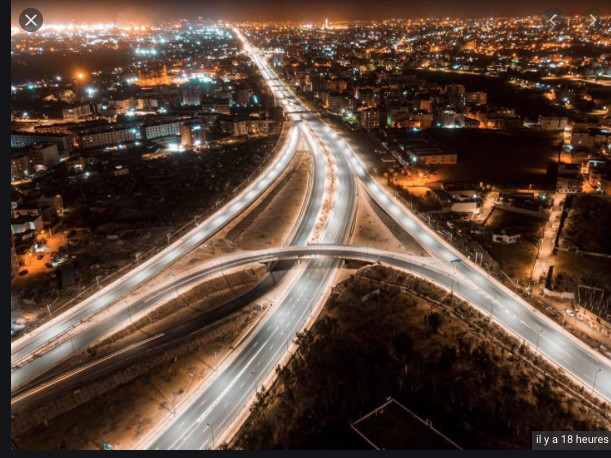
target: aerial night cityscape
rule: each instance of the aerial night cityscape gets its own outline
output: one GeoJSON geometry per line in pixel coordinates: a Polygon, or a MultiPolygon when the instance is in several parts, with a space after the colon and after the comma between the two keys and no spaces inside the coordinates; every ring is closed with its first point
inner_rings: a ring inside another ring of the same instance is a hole
{"type": "Polygon", "coordinates": [[[10,173],[11,237],[11,450],[413,450],[611,450],[611,4],[607,1],[487,0],[374,1],[134,0],[19,0],[11,2],[10,173]]]}

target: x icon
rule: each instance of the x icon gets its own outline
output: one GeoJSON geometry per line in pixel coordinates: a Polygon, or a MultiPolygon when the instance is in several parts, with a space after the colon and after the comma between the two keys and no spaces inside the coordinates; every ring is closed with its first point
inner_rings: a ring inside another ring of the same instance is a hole
{"type": "Polygon", "coordinates": [[[37,25],[35,21],[34,23],[34,19],[38,16],[36,14],[32,15],[34,16],[30,18],[26,13],[25,15],[28,20],[26,23],[26,26],[29,26],[31,22],[35,27],[37,25]]]}

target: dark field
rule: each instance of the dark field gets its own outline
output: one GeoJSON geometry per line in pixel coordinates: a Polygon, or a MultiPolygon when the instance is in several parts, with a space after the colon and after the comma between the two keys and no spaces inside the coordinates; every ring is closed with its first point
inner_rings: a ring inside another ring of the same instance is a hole
{"type": "Polygon", "coordinates": [[[406,133],[405,137],[422,135],[438,144],[445,150],[458,153],[458,165],[438,169],[432,177],[432,181],[467,181],[475,184],[488,183],[505,190],[528,188],[531,183],[534,189],[552,190],[555,186],[556,174],[552,167],[557,159],[560,141],[559,136],[535,130],[515,130],[507,131],[464,128],[466,129],[429,129],[423,133],[410,134],[406,133]]]}
{"type": "Polygon", "coordinates": [[[352,425],[380,449],[385,450],[396,450],[400,449],[421,450],[431,449],[442,450],[456,450],[455,446],[441,435],[435,432],[420,420],[415,417],[394,401],[372,414],[372,415],[352,425]]]}
{"type": "Polygon", "coordinates": [[[483,91],[487,93],[488,104],[516,108],[516,113],[536,123],[540,114],[563,114],[565,110],[554,106],[539,92],[532,90],[523,90],[515,87],[506,82],[504,78],[460,73],[448,71],[410,70],[409,72],[424,78],[428,81],[435,82],[441,85],[450,84],[464,84],[468,92],[483,91]]]}
{"type": "Polygon", "coordinates": [[[32,55],[23,55],[11,56],[11,83],[18,84],[39,80],[43,78],[53,78],[57,75],[64,76],[67,70],[70,76],[77,71],[88,72],[124,66],[132,62],[133,58],[130,50],[117,50],[100,48],[86,53],[81,53],[66,51],[32,55]]]}
{"type": "MultiPolygon", "coordinates": [[[[428,283],[392,269],[373,267],[364,269],[335,289],[312,330],[297,336],[299,348],[287,366],[277,368],[277,381],[269,391],[259,391],[250,415],[238,433],[235,447],[247,449],[344,449],[371,448],[349,425],[392,397],[421,418],[430,420],[435,428],[464,449],[531,449],[531,430],[582,430],[607,428],[609,421],[593,410],[587,412],[582,401],[563,389],[549,376],[556,371],[539,357],[534,359],[537,368],[518,356],[527,352],[517,340],[510,337],[464,303],[456,304],[454,309],[463,319],[430,303],[424,297],[449,303],[449,294],[428,283]],[[360,298],[377,287],[381,293],[363,303],[360,298]]],[[[420,447],[439,448],[424,437],[410,444],[393,440],[403,433],[406,439],[414,432],[398,430],[410,427],[396,420],[397,430],[387,437],[386,447],[420,447]]]]}

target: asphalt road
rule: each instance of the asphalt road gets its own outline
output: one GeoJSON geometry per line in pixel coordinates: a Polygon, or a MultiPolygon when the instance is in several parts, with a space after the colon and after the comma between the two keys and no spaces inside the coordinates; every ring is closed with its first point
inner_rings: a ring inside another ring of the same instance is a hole
{"type": "Polygon", "coordinates": [[[286,142],[275,162],[249,187],[208,219],[160,253],[63,314],[13,343],[11,350],[11,390],[17,388],[33,378],[42,374],[77,351],[86,340],[78,337],[82,332],[67,340],[68,332],[74,335],[76,328],[84,321],[128,294],[161,272],[178,259],[209,238],[252,204],[278,177],[291,161],[295,154],[299,138],[299,128],[294,128],[289,134],[286,142]]]}
{"type": "MultiPolygon", "coordinates": [[[[304,326],[310,312],[321,301],[326,288],[335,275],[341,261],[333,259],[308,261],[303,267],[303,274],[293,284],[283,300],[272,312],[264,326],[258,329],[253,337],[224,370],[199,397],[170,424],[166,426],[150,448],[159,449],[203,449],[212,447],[213,428],[217,428],[217,433],[224,431],[246,405],[258,384],[265,380],[280,360],[294,336],[304,326]],[[211,433],[207,438],[206,431],[211,433]]],[[[336,192],[331,213],[319,243],[342,244],[347,240],[354,220],[355,202],[355,183],[345,158],[338,147],[324,144],[333,162],[331,180],[336,192]]],[[[270,73],[268,67],[254,54],[250,54],[275,93],[276,100],[280,102],[287,112],[305,111],[297,99],[286,93],[281,93],[281,83],[270,73]]],[[[310,134],[304,132],[312,150],[317,154],[321,147],[314,126],[304,120],[301,125],[311,130],[310,134]]]]}
{"type": "MultiPolygon", "coordinates": [[[[82,327],[69,339],[42,354],[32,361],[11,373],[12,392],[17,395],[27,388],[35,388],[27,391],[37,393],[36,402],[40,402],[38,397],[43,394],[36,388],[45,385],[54,375],[46,378],[45,374],[75,353],[83,350],[94,342],[118,327],[132,321],[132,317],[142,313],[174,298],[178,291],[190,288],[196,284],[221,273],[228,268],[221,262],[157,289],[137,301],[129,303],[94,323],[82,327]]],[[[298,134],[305,136],[310,146],[313,163],[313,172],[308,201],[302,214],[296,224],[296,228],[290,239],[290,245],[304,245],[308,240],[317,222],[326,186],[326,168],[322,150],[307,130],[297,121],[298,134]]],[[[236,310],[266,294],[276,284],[280,282],[291,266],[285,262],[273,267],[268,276],[254,289],[239,297],[223,308],[226,313],[236,310]]],[[[86,371],[68,371],[73,375],[66,382],[74,385],[78,383],[74,378],[92,374],[101,368],[95,366],[86,371]]],[[[243,257],[236,267],[248,264],[250,258],[243,257]]],[[[88,308],[81,312],[88,315],[94,313],[88,308]]],[[[287,147],[296,149],[297,143],[291,142],[287,147]]],[[[106,367],[110,367],[114,360],[106,360],[106,367]]],[[[202,323],[206,322],[207,317],[201,317],[202,323]]],[[[50,391],[44,391],[45,396],[50,395],[50,391]]],[[[216,313],[209,316],[220,318],[216,313]]],[[[162,340],[154,343],[161,344],[162,340]]]]}
{"type": "MultiPolygon", "coordinates": [[[[245,47],[267,80],[275,95],[286,110],[297,112],[324,144],[336,162],[336,172],[344,176],[349,172],[344,164],[349,163],[350,173],[354,173],[374,199],[383,208],[433,255],[454,268],[456,273],[449,274],[451,283],[454,276],[465,278],[465,284],[455,285],[456,293],[481,306],[498,302],[496,318],[505,326],[536,346],[537,350],[572,373],[585,383],[597,376],[597,391],[608,398],[611,381],[608,361],[588,349],[549,320],[534,314],[525,302],[467,260],[458,261],[460,254],[401,205],[372,179],[347,144],[318,118],[305,112],[305,108],[278,79],[250,45],[244,41],[245,47]],[[346,162],[339,159],[338,149],[346,162]]],[[[177,448],[194,449],[209,448],[212,444],[213,428],[217,430],[217,436],[229,426],[235,416],[245,405],[258,382],[264,379],[282,355],[282,348],[294,331],[300,329],[306,319],[306,309],[312,305],[311,297],[304,294],[322,295],[321,285],[326,283],[327,273],[333,267],[322,261],[309,263],[305,273],[256,337],[198,399],[192,404],[156,439],[150,448],[173,449],[177,448]]],[[[433,281],[443,284],[443,275],[433,281]]],[[[236,30],[239,38],[245,38],[236,30]]]]}
{"type": "MultiPolygon", "coordinates": [[[[587,385],[593,384],[596,376],[596,386],[592,388],[607,399],[611,399],[611,372],[608,359],[592,351],[549,319],[535,312],[525,301],[466,259],[456,263],[450,262],[462,258],[459,253],[395,199],[371,178],[349,146],[318,118],[310,114],[254,53],[253,58],[272,87],[278,100],[295,119],[301,119],[304,132],[313,149],[320,139],[334,162],[333,180],[338,189],[331,216],[323,236],[319,241],[326,244],[337,245],[344,243],[353,220],[354,198],[355,191],[353,175],[357,177],[378,204],[383,208],[430,252],[442,262],[444,267],[433,271],[429,278],[436,283],[447,287],[453,284],[455,293],[488,311],[502,324],[535,347],[544,355],[561,366],[587,385]]],[[[150,447],[165,449],[199,449],[213,446],[213,429],[217,438],[235,418],[251,397],[256,386],[270,374],[296,332],[303,327],[312,308],[319,303],[340,262],[335,259],[318,259],[302,263],[303,273],[294,283],[283,300],[221,374],[159,434],[150,447]]],[[[398,268],[394,257],[385,261],[398,268]]]]}
{"type": "MultiPolygon", "coordinates": [[[[321,285],[328,270],[322,261],[309,263],[305,274],[253,339],[240,351],[237,357],[200,396],[171,422],[149,448],[156,449],[200,449],[213,447],[210,424],[219,436],[251,398],[254,390],[276,366],[294,333],[300,329],[310,312],[309,294],[319,294],[321,285]]],[[[485,291],[473,287],[471,281],[445,268],[436,268],[402,259],[395,254],[381,254],[376,250],[360,248],[361,252],[358,257],[352,250],[339,247],[326,247],[337,251],[326,251],[326,255],[370,260],[415,273],[449,289],[453,287],[455,294],[478,306],[484,312],[492,312],[495,320],[521,336],[539,351],[551,359],[571,360],[580,365],[589,365],[593,368],[600,368],[596,390],[609,400],[610,394],[611,368],[608,361],[595,358],[588,352],[575,348],[570,356],[563,348],[573,342],[560,340],[557,335],[550,338],[537,332],[538,317],[536,313],[523,308],[516,308],[504,303],[495,303],[494,310],[490,309],[491,299],[485,291]]],[[[324,253],[319,247],[308,247],[311,254],[324,253]]]]}
{"type": "MultiPolygon", "coordinates": [[[[404,270],[449,289],[453,286],[456,294],[468,300],[479,307],[482,312],[493,315],[495,320],[517,333],[532,336],[528,341],[535,347],[537,343],[537,336],[532,327],[532,323],[535,313],[526,311],[525,316],[516,316],[511,309],[498,303],[491,308],[492,302],[486,293],[481,290],[475,290],[468,279],[456,274],[438,259],[399,254],[377,249],[353,246],[311,245],[303,247],[288,247],[250,252],[245,255],[237,255],[227,259],[215,270],[205,267],[198,271],[177,279],[174,283],[150,295],[161,297],[178,287],[186,284],[190,287],[207,277],[214,275],[221,269],[227,270],[255,262],[272,262],[283,259],[276,266],[285,265],[283,271],[293,266],[292,259],[300,259],[302,262],[311,257],[331,257],[341,259],[350,259],[382,264],[404,270]]],[[[171,344],[188,339],[194,333],[200,331],[217,320],[254,301],[277,285],[277,270],[263,283],[247,293],[223,306],[192,321],[166,331],[162,336],[146,338],[139,343],[118,351],[109,358],[106,356],[54,378],[39,387],[20,396],[14,396],[12,400],[13,407],[27,408],[29,400],[41,387],[45,388],[46,395],[60,393],[72,389],[78,385],[118,369],[146,356],[146,350],[160,350],[171,344]]],[[[609,377],[609,366],[607,361],[599,375],[602,396],[609,396],[608,385],[604,383],[605,377],[609,377]]],[[[555,352],[557,344],[541,335],[539,339],[539,349],[544,352],[555,352]]],[[[40,402],[40,397],[35,396],[36,402],[40,402]]]]}

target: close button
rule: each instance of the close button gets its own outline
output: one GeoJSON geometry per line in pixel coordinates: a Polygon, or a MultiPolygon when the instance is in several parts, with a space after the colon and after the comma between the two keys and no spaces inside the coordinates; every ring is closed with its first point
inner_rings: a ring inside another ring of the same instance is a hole
{"type": "Polygon", "coordinates": [[[32,8],[27,8],[20,14],[19,21],[20,25],[22,29],[28,32],[34,32],[40,29],[43,24],[43,19],[42,15],[38,9],[32,8]]]}

